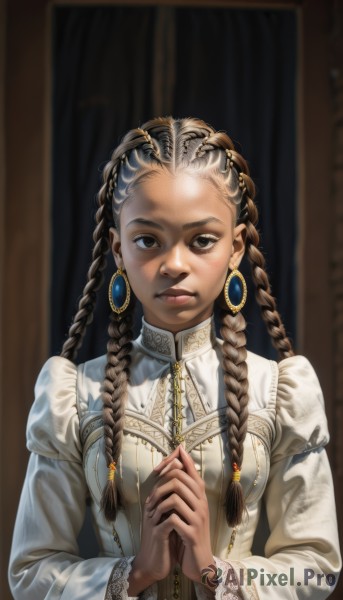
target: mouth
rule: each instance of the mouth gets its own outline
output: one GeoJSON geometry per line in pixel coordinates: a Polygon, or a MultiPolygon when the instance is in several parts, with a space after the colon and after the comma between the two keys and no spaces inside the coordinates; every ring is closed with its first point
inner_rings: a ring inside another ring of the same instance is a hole
{"type": "Polygon", "coordinates": [[[156,297],[163,302],[174,305],[179,305],[188,303],[194,296],[195,298],[195,293],[185,289],[179,288],[169,288],[157,294],[156,297]]]}
{"type": "Polygon", "coordinates": [[[192,296],[196,295],[192,292],[188,290],[181,288],[169,288],[157,294],[158,297],[165,296],[177,297],[180,296],[192,296]]]}

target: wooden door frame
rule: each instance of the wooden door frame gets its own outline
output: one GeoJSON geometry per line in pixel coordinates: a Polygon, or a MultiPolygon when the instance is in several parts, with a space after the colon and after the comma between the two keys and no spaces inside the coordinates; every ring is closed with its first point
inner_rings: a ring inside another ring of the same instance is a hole
{"type": "MultiPolygon", "coordinates": [[[[0,536],[1,576],[0,584],[4,600],[10,598],[6,580],[7,561],[15,514],[26,465],[25,432],[27,414],[32,401],[34,381],[48,351],[50,230],[49,223],[50,199],[50,141],[51,137],[50,100],[50,20],[52,7],[59,4],[81,5],[97,3],[92,0],[73,1],[25,0],[2,0],[0,22],[2,44],[0,48],[0,118],[5,127],[0,129],[0,229],[1,233],[0,280],[1,299],[0,328],[1,336],[0,359],[1,387],[0,422],[1,532],[0,536]]],[[[171,4],[178,5],[294,9],[299,19],[298,106],[297,112],[299,205],[298,282],[298,329],[299,351],[306,354],[316,368],[325,394],[328,417],[333,439],[330,449],[334,472],[336,468],[335,441],[340,426],[335,418],[335,397],[334,338],[330,270],[332,247],[332,217],[330,212],[332,157],[332,122],[331,118],[329,29],[332,3],[325,0],[283,1],[182,0],[151,2],[143,0],[128,0],[126,4],[171,4]],[[322,224],[322,236],[318,245],[318,223],[322,224]]],[[[111,0],[102,0],[101,4],[124,4],[111,0]]],[[[337,479],[337,486],[342,489],[342,479],[337,479]]]]}

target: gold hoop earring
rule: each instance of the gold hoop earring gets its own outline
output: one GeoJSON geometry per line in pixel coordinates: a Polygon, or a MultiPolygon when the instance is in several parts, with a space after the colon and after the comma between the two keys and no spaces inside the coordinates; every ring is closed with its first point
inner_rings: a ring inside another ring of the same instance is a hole
{"type": "Polygon", "coordinates": [[[126,310],[128,306],[130,301],[131,293],[130,285],[128,279],[126,275],[120,267],[111,278],[109,286],[108,295],[110,305],[113,312],[120,314],[126,310]]]}
{"type": "Polygon", "coordinates": [[[242,274],[238,269],[234,268],[228,276],[224,285],[224,295],[226,303],[228,307],[234,315],[242,309],[246,302],[247,296],[247,287],[246,282],[242,274]]]}

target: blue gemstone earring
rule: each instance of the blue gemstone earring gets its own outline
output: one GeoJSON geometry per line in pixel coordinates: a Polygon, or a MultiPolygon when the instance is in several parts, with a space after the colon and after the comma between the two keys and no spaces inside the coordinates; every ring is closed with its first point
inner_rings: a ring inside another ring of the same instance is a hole
{"type": "Polygon", "coordinates": [[[112,277],[109,285],[109,289],[108,293],[109,301],[112,311],[116,313],[116,314],[120,314],[125,311],[128,306],[130,301],[130,297],[131,293],[130,286],[128,279],[126,275],[120,267],[112,277]]]}
{"type": "Polygon", "coordinates": [[[224,293],[226,304],[233,314],[237,313],[242,309],[245,304],[247,296],[247,288],[245,280],[243,276],[240,271],[234,268],[228,276],[224,285],[224,293]]]}

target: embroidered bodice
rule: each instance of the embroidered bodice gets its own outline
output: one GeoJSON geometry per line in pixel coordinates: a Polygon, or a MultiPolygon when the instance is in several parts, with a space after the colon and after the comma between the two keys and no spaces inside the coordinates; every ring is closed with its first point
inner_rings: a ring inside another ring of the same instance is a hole
{"type": "MultiPolygon", "coordinates": [[[[227,440],[226,406],[221,365],[221,342],[215,335],[213,320],[209,319],[193,328],[174,335],[143,322],[141,334],[133,344],[122,451],[116,474],[122,505],[115,523],[108,524],[100,509],[100,498],[107,474],[104,452],[101,390],[106,360],[104,356],[77,366],[60,357],[51,358],[43,368],[36,385],[36,399],[31,412],[28,427],[28,447],[32,454],[18,518],[11,564],[26,565],[22,574],[13,579],[12,587],[25,585],[27,600],[37,598],[34,578],[44,572],[51,588],[49,598],[105,600],[126,597],[126,583],[131,561],[140,547],[142,507],[155,482],[154,466],[182,440],[205,483],[209,506],[212,552],[224,571],[233,568],[243,579],[249,567],[277,573],[291,563],[295,569],[295,577],[303,577],[304,568],[318,567],[336,569],[339,564],[337,533],[333,522],[334,504],[330,474],[322,447],[329,441],[321,392],[313,369],[304,357],[293,357],[278,364],[248,352],[249,406],[248,431],[245,442],[241,479],[248,511],[241,525],[234,530],[227,525],[223,508],[227,484],[232,475],[227,440]],[[83,560],[78,557],[77,533],[83,521],[85,497],[90,494],[94,525],[100,545],[101,557],[83,560]],[[270,531],[266,531],[266,545],[262,556],[251,553],[261,511],[262,496],[265,502],[270,531]],[[36,549],[32,549],[33,540],[19,534],[32,503],[29,529],[40,523],[36,549]],[[321,493],[308,498],[305,481],[315,476],[321,493]],[[29,549],[42,557],[28,568],[25,557],[29,549]],[[45,493],[38,492],[37,483],[41,469],[48,477],[39,481],[45,493]],[[305,520],[298,522],[304,506],[308,507],[305,520]],[[325,541],[319,543],[320,531],[325,531],[325,541]],[[313,523],[320,506],[320,516],[313,523]]],[[[189,581],[178,570],[145,592],[145,598],[162,600],[204,598],[204,588],[189,581]]],[[[226,598],[273,598],[257,580],[248,587],[232,585],[226,598]]],[[[279,587],[278,598],[294,598],[292,588],[279,587]]],[[[217,599],[229,590],[224,581],[217,590],[217,599]]]]}

